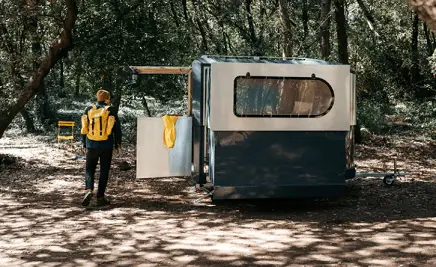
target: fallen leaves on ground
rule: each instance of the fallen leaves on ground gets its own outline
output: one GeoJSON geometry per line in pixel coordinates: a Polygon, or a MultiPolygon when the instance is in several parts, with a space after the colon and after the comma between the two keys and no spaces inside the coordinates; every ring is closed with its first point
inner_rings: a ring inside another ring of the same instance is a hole
{"type": "Polygon", "coordinates": [[[113,204],[108,208],[79,207],[83,193],[84,159],[73,157],[80,154],[80,145],[47,143],[46,139],[23,138],[7,139],[9,148],[0,148],[0,245],[0,263],[4,266],[241,266],[287,266],[291,265],[356,266],[436,266],[436,187],[435,142],[416,139],[384,137],[356,147],[358,172],[391,172],[393,168],[393,157],[397,157],[397,167],[408,175],[399,179],[390,187],[385,186],[380,178],[353,179],[348,182],[347,196],[336,199],[296,200],[221,201],[214,203],[208,197],[196,204],[192,202],[205,194],[195,189],[189,178],[135,179],[136,165],[134,144],[124,145],[120,155],[115,155],[107,192],[113,204]],[[13,147],[14,142],[22,146],[13,147]]]}

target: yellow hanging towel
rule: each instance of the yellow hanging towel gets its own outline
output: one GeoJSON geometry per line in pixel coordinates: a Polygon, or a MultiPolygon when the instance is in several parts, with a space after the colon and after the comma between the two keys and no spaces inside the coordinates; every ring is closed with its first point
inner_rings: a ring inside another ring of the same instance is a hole
{"type": "Polygon", "coordinates": [[[164,122],[164,128],[163,141],[165,145],[169,148],[173,148],[175,144],[176,136],[176,131],[175,126],[178,119],[178,116],[164,115],[162,118],[164,122]]]}

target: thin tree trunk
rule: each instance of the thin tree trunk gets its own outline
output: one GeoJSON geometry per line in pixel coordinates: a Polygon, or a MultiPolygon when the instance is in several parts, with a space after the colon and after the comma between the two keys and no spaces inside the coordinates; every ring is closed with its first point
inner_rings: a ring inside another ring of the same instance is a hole
{"type": "MultiPolygon", "coordinates": [[[[38,69],[40,65],[40,58],[42,54],[42,47],[40,37],[38,34],[38,10],[39,0],[31,1],[33,0],[28,0],[26,7],[28,12],[27,15],[28,25],[32,43],[31,42],[31,47],[33,60],[32,65],[33,69],[38,69]]],[[[44,83],[42,81],[36,102],[36,106],[38,107],[38,111],[36,113],[36,119],[39,120],[42,125],[46,125],[48,120],[49,112],[49,105],[47,96],[45,92],[44,83]]],[[[28,121],[33,119],[24,107],[24,111],[26,118],[26,125],[32,123],[33,125],[33,120],[32,122],[28,121]]]]}
{"type": "Polygon", "coordinates": [[[321,14],[320,18],[321,22],[321,50],[322,58],[325,60],[329,59],[331,53],[330,36],[330,27],[331,21],[330,17],[331,5],[331,0],[322,0],[321,7],[321,14]]]}
{"type": "Polygon", "coordinates": [[[419,25],[419,21],[418,14],[415,13],[414,16],[412,31],[411,49],[412,61],[412,73],[411,77],[412,87],[416,86],[416,84],[419,79],[419,58],[418,45],[419,25]]]}
{"type": "MultiPolygon", "coordinates": [[[[256,55],[259,56],[264,56],[266,47],[264,39],[266,26],[267,24],[266,20],[267,10],[266,11],[267,5],[267,0],[260,0],[257,6],[259,11],[258,12],[258,18],[253,21],[257,22],[258,28],[254,28],[255,25],[253,25],[254,30],[257,30],[256,39],[256,55]]],[[[251,18],[253,18],[253,14],[251,11],[252,10],[250,7],[251,16],[251,18]]]]}
{"type": "Polygon", "coordinates": [[[196,0],[192,0],[192,3],[194,7],[194,11],[195,13],[193,17],[194,20],[197,27],[199,31],[201,36],[201,40],[200,53],[203,54],[207,52],[208,50],[208,45],[207,32],[205,29],[204,23],[201,19],[200,21],[200,11],[196,0]]]}
{"type": "Polygon", "coordinates": [[[187,0],[182,0],[183,11],[185,20],[188,21],[189,21],[188,11],[187,4],[187,0]]]}
{"type": "Polygon", "coordinates": [[[42,54],[42,47],[39,36],[37,32],[38,28],[38,10],[39,0],[27,0],[26,3],[26,8],[27,12],[26,16],[29,33],[30,33],[32,42],[31,47],[33,60],[32,61],[33,67],[34,69],[38,69],[40,64],[40,58],[42,54]]]}
{"type": "Polygon", "coordinates": [[[60,66],[60,76],[59,85],[62,90],[64,87],[64,66],[62,58],[59,62],[60,66]]]}
{"type": "Polygon", "coordinates": [[[292,37],[293,31],[292,26],[292,22],[289,16],[289,12],[287,2],[286,0],[279,0],[280,14],[280,18],[282,26],[283,32],[283,57],[292,57],[293,55],[293,46],[292,37]]]}
{"type": "Polygon", "coordinates": [[[251,46],[253,55],[260,56],[262,56],[264,53],[260,39],[257,37],[255,28],[254,21],[251,9],[252,0],[246,0],[245,3],[245,7],[247,16],[247,20],[249,28],[249,33],[251,42],[251,46]]]}
{"type": "MultiPolygon", "coordinates": [[[[334,0],[335,13],[336,29],[337,33],[338,49],[338,54],[339,62],[345,64],[349,64],[348,46],[347,27],[347,22],[345,14],[345,0],[334,0]]],[[[356,138],[356,143],[361,143],[361,133],[359,121],[358,121],[356,126],[354,127],[353,131],[356,138]]]]}
{"type": "Polygon", "coordinates": [[[375,20],[374,18],[367,7],[365,5],[363,1],[364,0],[357,0],[359,6],[363,12],[365,17],[366,17],[368,23],[371,30],[375,31],[375,20]]]}
{"type": "Polygon", "coordinates": [[[429,31],[427,26],[424,22],[423,24],[423,28],[427,44],[427,52],[428,56],[431,56],[433,54],[434,50],[432,40],[431,42],[429,31]]]}
{"type": "Polygon", "coordinates": [[[176,10],[174,6],[174,1],[170,1],[170,5],[171,13],[172,15],[177,28],[181,27],[180,26],[180,24],[176,10]]]}
{"type": "Polygon", "coordinates": [[[72,31],[77,18],[77,4],[76,0],[66,0],[67,12],[63,25],[63,29],[59,37],[52,44],[49,52],[40,65],[35,71],[29,80],[28,84],[22,89],[18,95],[17,100],[7,105],[0,107],[0,138],[2,137],[5,131],[15,117],[24,107],[29,100],[39,91],[44,79],[50,71],[61,58],[67,55],[68,51],[72,49],[72,31]]]}
{"type": "Polygon", "coordinates": [[[436,45],[436,37],[433,31],[431,34],[433,43],[433,47],[435,47],[436,45]]]}
{"type": "Polygon", "coordinates": [[[221,30],[222,36],[223,50],[224,54],[228,54],[229,48],[227,41],[226,34],[224,26],[225,25],[221,22],[219,22],[219,25],[221,30]]]}
{"type": "MultiPolygon", "coordinates": [[[[283,42],[282,46],[283,50],[283,57],[293,57],[293,43],[292,39],[293,29],[293,23],[289,16],[289,12],[287,2],[286,0],[279,0],[280,20],[282,25],[283,33],[283,42]]],[[[289,105],[294,97],[297,97],[298,92],[290,88],[286,88],[284,80],[281,80],[279,84],[277,93],[280,95],[280,99],[279,103],[274,103],[273,110],[277,110],[277,113],[282,114],[290,114],[293,109],[293,104],[289,105]],[[278,104],[278,108],[276,105],[278,104]]]]}
{"type": "Polygon", "coordinates": [[[36,129],[34,125],[33,119],[29,111],[25,108],[23,108],[20,112],[25,122],[26,129],[28,133],[35,133],[36,131],[36,129]]]}
{"type": "Polygon", "coordinates": [[[335,15],[336,25],[338,44],[338,54],[339,62],[343,63],[344,64],[349,64],[348,46],[347,27],[347,23],[345,15],[345,0],[334,0],[335,8],[335,15]]]}
{"type": "Polygon", "coordinates": [[[113,107],[114,105],[115,111],[117,114],[121,103],[122,93],[122,86],[120,86],[118,80],[119,82],[118,75],[116,75],[115,79],[114,90],[114,94],[113,92],[114,98],[112,102],[113,107]]]}
{"type": "Polygon", "coordinates": [[[309,20],[308,9],[308,0],[303,0],[303,9],[302,14],[303,32],[303,40],[305,41],[309,33],[309,29],[308,24],[309,20]]]}
{"type": "Polygon", "coordinates": [[[151,112],[150,110],[146,99],[145,96],[142,96],[142,102],[143,106],[145,109],[146,115],[149,117],[151,117],[151,112]]]}
{"type": "Polygon", "coordinates": [[[81,78],[81,74],[80,72],[76,74],[75,87],[75,96],[79,96],[80,92],[80,84],[81,78]]]}
{"type": "Polygon", "coordinates": [[[42,104],[42,108],[41,113],[42,115],[40,119],[41,123],[46,127],[50,125],[55,122],[56,115],[56,111],[52,111],[51,106],[47,92],[45,85],[43,84],[40,89],[40,93],[42,104]]]}

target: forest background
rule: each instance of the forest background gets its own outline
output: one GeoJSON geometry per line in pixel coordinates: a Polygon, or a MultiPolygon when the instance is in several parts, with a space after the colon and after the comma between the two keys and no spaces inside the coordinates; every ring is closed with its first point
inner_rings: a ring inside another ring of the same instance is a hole
{"type": "Polygon", "coordinates": [[[178,75],[142,75],[136,84],[132,83],[129,65],[170,66],[189,66],[193,60],[202,55],[259,56],[317,58],[351,65],[357,75],[358,124],[373,134],[403,134],[408,131],[426,138],[435,138],[436,93],[435,60],[436,35],[407,1],[343,0],[299,0],[295,1],[277,0],[155,0],[145,1],[133,0],[81,1],[1,0],[0,6],[0,138],[8,128],[11,132],[46,133],[56,134],[57,120],[78,120],[84,106],[94,100],[96,91],[103,87],[113,94],[113,103],[122,119],[126,140],[135,140],[135,124],[137,115],[157,116],[167,113],[183,113],[187,106],[187,77],[178,75]]]}

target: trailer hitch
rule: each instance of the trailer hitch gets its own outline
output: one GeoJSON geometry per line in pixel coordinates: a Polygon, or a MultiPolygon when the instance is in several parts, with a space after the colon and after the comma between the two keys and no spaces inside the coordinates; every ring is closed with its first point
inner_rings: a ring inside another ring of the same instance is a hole
{"type": "Polygon", "coordinates": [[[400,173],[397,167],[397,157],[393,157],[394,163],[394,172],[392,173],[356,173],[355,178],[377,177],[383,177],[383,183],[388,186],[392,186],[397,179],[397,178],[402,176],[406,176],[406,173],[400,173]]]}

